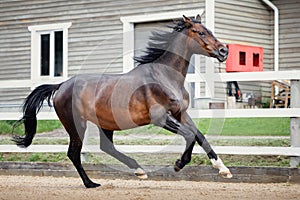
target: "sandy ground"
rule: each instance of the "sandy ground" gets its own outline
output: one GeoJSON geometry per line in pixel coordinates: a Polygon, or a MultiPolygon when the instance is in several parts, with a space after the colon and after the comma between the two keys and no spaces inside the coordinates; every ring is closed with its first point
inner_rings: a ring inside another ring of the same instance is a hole
{"type": "Polygon", "coordinates": [[[93,180],[103,185],[101,187],[92,189],[86,189],[79,178],[53,177],[10,176],[0,176],[0,199],[7,200],[30,199],[32,200],[39,199],[60,199],[85,200],[103,199],[107,200],[112,199],[124,200],[128,199],[133,200],[143,200],[152,199],[154,200],[165,199],[163,200],[174,199],[178,200],[183,199],[208,199],[212,200],[229,199],[261,199],[268,199],[277,200],[288,199],[300,199],[300,185],[294,184],[262,184],[240,183],[226,183],[204,182],[182,181],[157,181],[121,180],[117,179],[113,180],[101,179],[93,180]]]}

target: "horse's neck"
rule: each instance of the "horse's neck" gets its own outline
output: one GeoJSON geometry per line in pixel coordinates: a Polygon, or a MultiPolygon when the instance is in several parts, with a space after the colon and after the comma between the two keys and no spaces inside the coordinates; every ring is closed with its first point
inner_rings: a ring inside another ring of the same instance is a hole
{"type": "Polygon", "coordinates": [[[187,38],[186,34],[182,33],[175,38],[166,50],[164,54],[159,58],[158,58],[156,62],[170,67],[179,72],[182,76],[186,77],[187,72],[189,64],[192,54],[189,49],[187,45],[187,38]]]}
{"type": "Polygon", "coordinates": [[[155,62],[166,66],[167,66],[178,72],[185,78],[186,76],[190,61],[192,55],[188,54],[175,53],[168,51],[167,51],[155,62]]]}

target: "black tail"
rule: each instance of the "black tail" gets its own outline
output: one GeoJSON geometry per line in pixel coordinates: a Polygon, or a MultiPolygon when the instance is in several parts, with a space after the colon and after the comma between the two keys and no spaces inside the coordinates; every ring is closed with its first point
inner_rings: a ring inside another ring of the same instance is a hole
{"type": "Polygon", "coordinates": [[[18,121],[20,122],[24,122],[25,130],[25,137],[16,136],[12,139],[18,146],[23,147],[28,147],[32,142],[32,140],[36,132],[37,121],[36,116],[37,114],[40,110],[43,105],[43,101],[47,99],[48,105],[52,106],[50,101],[52,97],[56,90],[58,90],[61,84],[51,85],[46,84],[37,87],[29,94],[25,101],[22,110],[23,108],[23,117],[18,121]]]}

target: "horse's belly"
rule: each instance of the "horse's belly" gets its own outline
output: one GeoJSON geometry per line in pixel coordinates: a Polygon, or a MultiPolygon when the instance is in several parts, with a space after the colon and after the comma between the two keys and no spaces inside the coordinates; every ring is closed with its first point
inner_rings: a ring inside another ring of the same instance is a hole
{"type": "Polygon", "coordinates": [[[95,104],[95,108],[97,119],[98,124],[105,129],[112,130],[121,130],[128,129],[151,123],[150,122],[149,112],[142,92],[140,92],[140,89],[131,91],[131,88],[125,84],[119,84],[118,86],[112,87],[103,87],[99,90],[97,92],[95,104]]]}
{"type": "Polygon", "coordinates": [[[95,123],[100,127],[104,129],[111,130],[124,130],[134,128],[136,127],[145,125],[150,123],[150,120],[146,118],[140,117],[135,117],[133,118],[125,112],[120,112],[115,114],[114,113],[113,117],[101,116],[98,116],[97,120],[98,121],[93,123],[95,123]]]}
{"type": "Polygon", "coordinates": [[[102,107],[102,109],[97,109],[96,119],[94,116],[94,119],[90,119],[88,120],[92,121],[102,128],[109,130],[122,130],[129,129],[148,124],[151,122],[148,112],[145,110],[141,110],[137,109],[135,110],[114,107],[114,108],[107,108],[102,107]]]}

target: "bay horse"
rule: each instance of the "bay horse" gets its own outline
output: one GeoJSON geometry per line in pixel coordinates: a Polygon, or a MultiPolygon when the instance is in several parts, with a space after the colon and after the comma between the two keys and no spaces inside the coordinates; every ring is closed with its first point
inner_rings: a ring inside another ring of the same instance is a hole
{"type": "Polygon", "coordinates": [[[77,170],[86,188],[93,188],[101,185],[90,180],[82,166],[80,157],[87,120],[99,126],[100,138],[100,149],[110,155],[114,157],[132,169],[137,177],[143,179],[147,178],[147,174],[135,160],[118,151],[113,145],[113,131],[118,130],[123,130],[150,124],[158,126],[184,137],[186,143],[186,147],[181,157],[174,163],[174,170],[179,171],[190,161],[193,148],[196,142],[204,149],[213,166],[219,170],[219,174],[225,178],[231,178],[232,174],[217,155],[201,132],[196,127],[187,112],[189,101],[189,95],[184,87],[184,83],[190,59],[193,54],[200,54],[215,58],[222,62],[226,60],[228,55],[228,50],[201,22],[199,14],[195,19],[184,17],[174,24],[172,32],[154,32],[151,38],[144,56],[139,57],[134,59],[140,64],[128,73],[111,75],[106,74],[96,75],[87,74],[77,75],[59,84],[46,84],[39,86],[32,91],[25,100],[23,107],[23,115],[21,119],[25,127],[25,137],[15,136],[13,139],[18,146],[27,147],[31,144],[36,131],[37,121],[36,116],[46,99],[51,107],[51,98],[53,98],[53,105],[59,119],[70,136],[69,148],[67,154],[77,170]]]}

